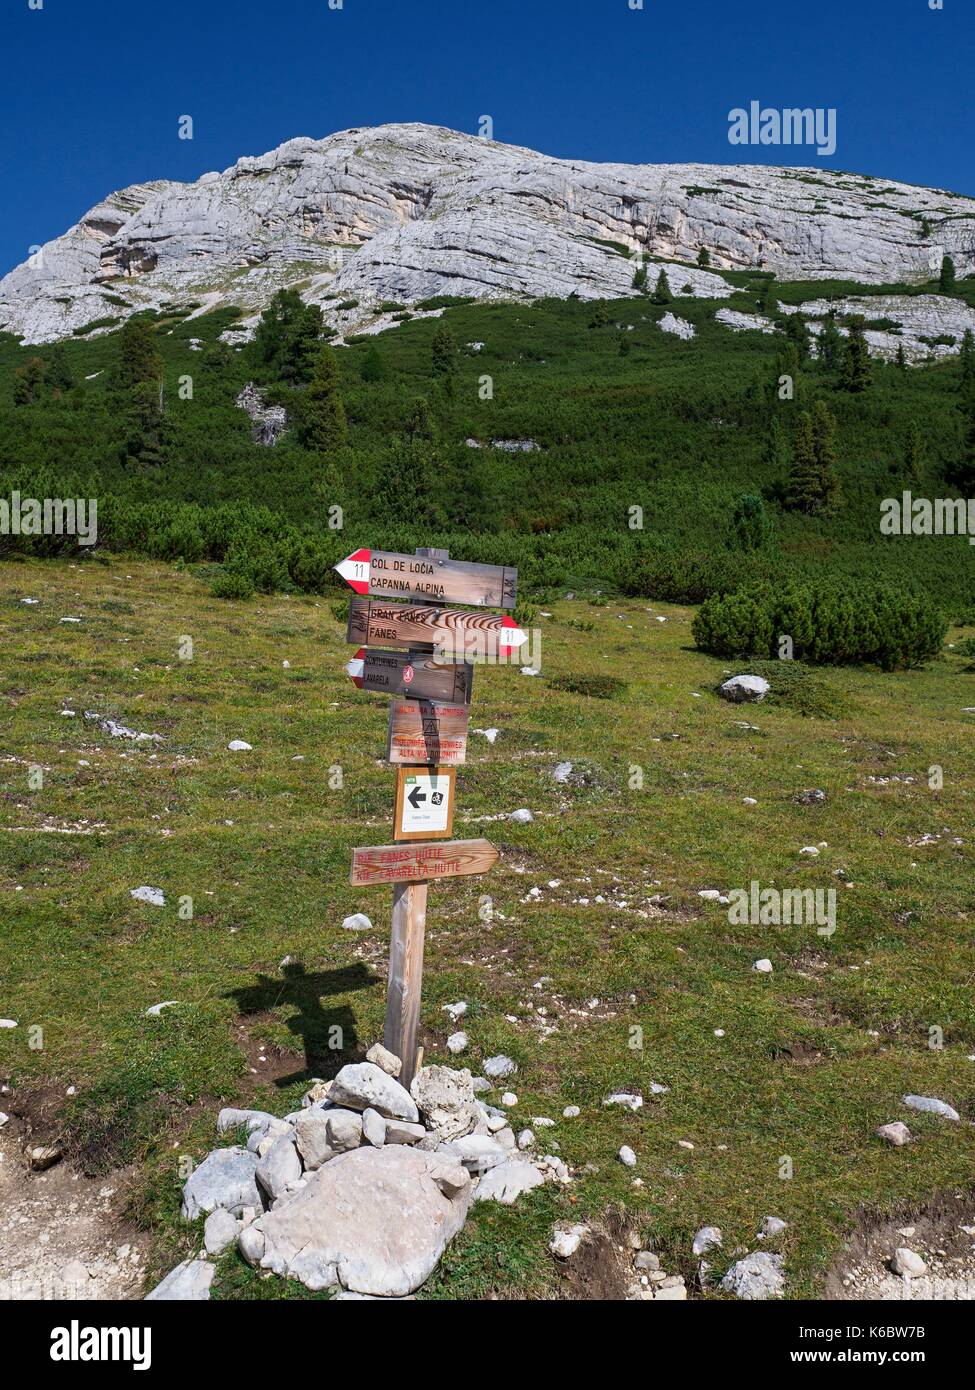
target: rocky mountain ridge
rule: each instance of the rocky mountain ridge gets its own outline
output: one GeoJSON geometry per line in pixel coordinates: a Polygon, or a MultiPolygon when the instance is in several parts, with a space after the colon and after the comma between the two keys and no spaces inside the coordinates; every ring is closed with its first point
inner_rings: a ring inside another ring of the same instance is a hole
{"type": "Polygon", "coordinates": [[[398,124],[340,132],[321,140],[299,137],[260,157],[244,157],[223,173],[209,172],[191,184],[163,181],[137,184],[111,195],[0,281],[0,327],[30,343],[110,330],[133,311],[172,308],[201,313],[225,303],[238,305],[253,319],[278,287],[292,284],[342,332],[375,324],[383,303],[409,305],[444,294],[481,298],[616,297],[631,294],[635,257],[642,253],[682,264],[674,288],[716,299],[731,293],[721,269],[765,268],[787,279],[845,278],[865,283],[928,280],[944,254],[953,256],[959,276],[975,272],[975,201],[952,193],[818,169],[748,165],[622,165],[556,159],[531,151],[428,125],[398,124]],[[696,266],[700,250],[708,250],[710,269],[696,266]]]}

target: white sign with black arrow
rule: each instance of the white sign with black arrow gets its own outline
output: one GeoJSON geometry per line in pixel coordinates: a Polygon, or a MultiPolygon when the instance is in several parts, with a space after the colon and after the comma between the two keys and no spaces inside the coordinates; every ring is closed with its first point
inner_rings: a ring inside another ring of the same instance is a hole
{"type": "Polygon", "coordinates": [[[398,770],[394,839],[398,841],[418,839],[449,838],[452,833],[456,767],[400,766],[398,770]]]}

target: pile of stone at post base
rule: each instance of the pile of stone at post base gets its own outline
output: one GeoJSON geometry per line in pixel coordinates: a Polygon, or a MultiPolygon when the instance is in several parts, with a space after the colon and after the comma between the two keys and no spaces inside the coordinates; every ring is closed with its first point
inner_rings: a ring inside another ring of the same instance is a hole
{"type": "Polygon", "coordinates": [[[247,1130],[247,1144],[216,1149],[197,1167],[184,1186],[182,1214],[191,1221],[206,1213],[203,1254],[178,1266],[149,1296],[156,1299],[207,1298],[215,1267],[210,1261],[236,1242],[245,1261],[270,1274],[296,1279],[312,1290],[333,1290],[336,1298],[401,1298],[411,1296],[434,1271],[447,1245],[463,1227],[472,1201],[495,1200],[507,1204],[546,1181],[570,1183],[570,1172],[558,1156],[536,1157],[520,1150],[505,1112],[480,1100],[471,1072],[433,1065],[419,1069],[409,1090],[399,1084],[400,1060],[377,1043],[362,1062],[344,1066],[331,1082],[314,1082],[299,1110],[280,1119],[263,1111],[226,1109],[219,1113],[217,1131],[247,1130]]]}

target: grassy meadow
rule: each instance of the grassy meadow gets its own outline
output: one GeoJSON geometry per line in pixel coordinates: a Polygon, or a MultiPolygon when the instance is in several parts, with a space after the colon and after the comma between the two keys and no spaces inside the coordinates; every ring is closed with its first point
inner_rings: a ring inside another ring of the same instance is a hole
{"type": "MultiPolygon", "coordinates": [[[[457,837],[488,836],[502,853],[491,875],[431,886],[422,1021],[426,1060],[449,1061],[447,1002],[467,999],[468,1065],[502,1050],[517,1060],[515,1129],[539,1115],[558,1120],[539,1136],[541,1151],[558,1151],[576,1175],[570,1188],[541,1188],[509,1208],[478,1206],[421,1297],[556,1296],[560,1286],[546,1242],[555,1219],[602,1221],[620,1208],[674,1269],[693,1277],[690,1237],[705,1222],[725,1231],[718,1276],[771,1213],[789,1223],[773,1247],[784,1251],[791,1296],[812,1296],[863,1212],[900,1212],[972,1177],[975,1130],[904,1110],[902,1093],[936,1095],[975,1119],[975,822],[975,673],[950,647],[925,669],[885,674],[855,668],[772,671],[773,698],[759,706],[731,706],[713,693],[729,666],[692,648],[690,608],[639,598],[589,598],[543,601],[541,675],[478,669],[470,725],[501,730],[494,745],[473,732],[458,783],[457,837]],[[837,888],[837,928],[740,926],[700,890],[746,888],[753,879],[777,887],[837,888]],[[895,1150],[873,1136],[877,1124],[907,1119],[918,1142],[895,1150]],[[569,688],[598,673],[622,682],[613,699],[592,698],[569,688]],[[607,1093],[633,1088],[648,1098],[637,1114],[601,1105],[607,1093]],[[624,1142],[638,1154],[632,1173],[615,1156],[624,1142]],[[820,805],[795,799],[812,787],[828,793],[820,805]],[[533,810],[529,825],[504,819],[519,806],[533,810]],[[574,764],[567,785],[552,778],[561,761],[574,764]],[[932,767],[943,768],[943,789],[928,785],[932,767]]],[[[348,886],[351,847],[388,840],[395,778],[383,761],[387,701],[356,690],[342,668],[351,653],[329,597],[292,592],[227,603],[207,592],[205,569],[123,557],[79,561],[20,559],[0,566],[3,665],[0,737],[2,956],[0,1014],[20,1026],[0,1031],[0,1075],[22,1090],[77,1087],[61,1122],[72,1159],[90,1176],[133,1167],[132,1212],[154,1237],[156,1273],[167,1271],[199,1235],[179,1222],[180,1160],[212,1149],[218,1105],[253,1102],[283,1114],[297,1104],[311,1076],[328,1077],[382,1035],[391,890],[348,886]],[[137,743],[108,735],[86,711],[163,738],[137,743]],[[342,931],[343,918],[359,910],[373,918],[371,933],[342,931]],[[130,897],[141,884],[164,890],[163,908],[130,897]]],[[[223,1260],[214,1294],[223,1297],[302,1296],[302,1289],[262,1282],[233,1255],[223,1260]]],[[[401,350],[418,324],[391,336],[391,354],[401,350]]],[[[513,415],[504,434],[531,428],[513,415]]]]}

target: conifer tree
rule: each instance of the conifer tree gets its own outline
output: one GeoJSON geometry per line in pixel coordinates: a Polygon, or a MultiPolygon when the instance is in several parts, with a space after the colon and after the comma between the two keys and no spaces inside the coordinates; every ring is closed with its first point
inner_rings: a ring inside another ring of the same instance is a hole
{"type": "Polygon", "coordinates": [[[320,348],[309,384],[300,397],[298,429],[298,441],[304,447],[322,454],[331,454],[346,441],[347,427],[344,408],[339,392],[339,379],[338,362],[334,350],[327,345],[320,348]]]}
{"type": "Polygon", "coordinates": [[[163,365],[156,341],[155,331],[147,320],[139,317],[128,318],[118,335],[118,355],[113,374],[113,385],[117,390],[126,391],[136,386],[159,383],[162,377],[163,365]]]}
{"type": "Polygon", "coordinates": [[[711,259],[709,250],[705,247],[701,247],[698,252],[697,265],[702,268],[708,268],[711,264],[711,259]]]}
{"type": "Polygon", "coordinates": [[[925,449],[923,435],[916,421],[912,420],[909,426],[904,446],[903,459],[903,472],[908,481],[916,484],[921,482],[925,457],[925,449]]]}
{"type": "Polygon", "coordinates": [[[646,293],[648,274],[645,259],[642,257],[633,278],[632,287],[642,294],[646,293]]]}
{"type": "Polygon", "coordinates": [[[53,393],[63,396],[71,390],[74,384],[74,380],[63,343],[57,343],[52,347],[48,356],[45,373],[47,382],[53,393]]]}
{"type": "Polygon", "coordinates": [[[950,295],[956,293],[956,270],[952,256],[945,254],[942,260],[939,279],[939,288],[942,293],[950,295]]]}
{"type": "Polygon", "coordinates": [[[852,393],[862,393],[869,388],[872,378],[872,371],[867,344],[864,335],[862,317],[858,316],[850,320],[844,354],[841,375],[841,384],[844,389],[852,393]]]}
{"type": "Polygon", "coordinates": [[[834,508],[838,500],[840,484],[836,469],[835,437],[836,421],[822,401],[817,401],[810,412],[803,412],[797,426],[793,451],[793,460],[787,480],[784,503],[787,508],[810,514],[828,512],[834,508]]]}
{"type": "Polygon", "coordinates": [[[26,405],[34,403],[38,398],[45,373],[45,367],[42,359],[35,356],[28,359],[22,367],[16,369],[14,375],[14,400],[16,405],[26,405]]]}
{"type": "Polygon", "coordinates": [[[447,324],[442,322],[435,333],[431,347],[432,367],[435,376],[439,378],[448,395],[452,395],[458,367],[458,351],[455,337],[447,324]]]}
{"type": "Polygon", "coordinates": [[[843,349],[843,340],[837,329],[834,314],[828,314],[824,320],[818,340],[818,351],[819,363],[824,371],[833,371],[837,369],[841,360],[843,349]]]}
{"type": "Polygon", "coordinates": [[[971,329],[967,329],[964,335],[959,356],[960,374],[960,390],[967,395],[975,388],[975,336],[971,329]]]}
{"type": "Polygon", "coordinates": [[[673,301],[669,281],[665,269],[662,267],[659,273],[653,294],[651,296],[651,302],[657,305],[666,305],[673,301]]]}

